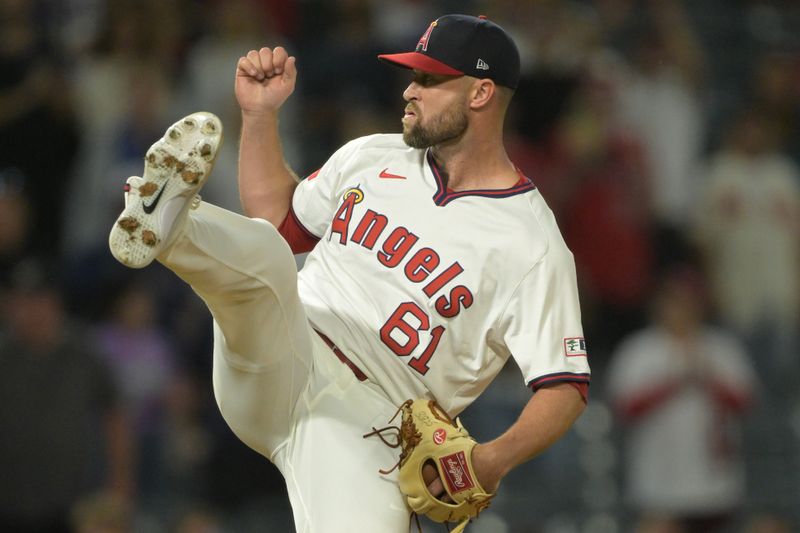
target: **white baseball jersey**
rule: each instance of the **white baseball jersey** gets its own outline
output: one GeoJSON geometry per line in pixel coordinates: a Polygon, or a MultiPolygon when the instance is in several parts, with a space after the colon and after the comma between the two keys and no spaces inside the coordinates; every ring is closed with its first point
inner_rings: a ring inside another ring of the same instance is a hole
{"type": "Polygon", "coordinates": [[[615,402],[621,407],[641,402],[655,391],[669,387],[671,391],[661,402],[637,418],[630,428],[628,438],[627,497],[638,508],[652,511],[689,514],[727,512],[740,503],[744,488],[744,467],[737,440],[738,421],[730,415],[746,405],[755,384],[755,376],[743,347],[734,337],[724,331],[707,328],[701,331],[692,347],[695,364],[702,369],[702,378],[688,373],[683,352],[686,348],[659,328],[652,327],[633,333],[622,342],[613,357],[608,375],[609,389],[615,402]]]}
{"type": "Polygon", "coordinates": [[[294,193],[291,213],[308,233],[319,239],[299,275],[299,292],[311,324],[330,338],[373,382],[378,384],[397,404],[409,398],[427,397],[436,399],[452,416],[460,412],[484,390],[512,355],[532,389],[558,380],[588,383],[590,374],[581,323],[574,261],[558,230],[554,217],[532,182],[523,176],[515,186],[501,190],[448,191],[429,151],[407,147],[399,134],[369,136],[351,141],[336,152],[319,171],[301,182],[294,193]]]}

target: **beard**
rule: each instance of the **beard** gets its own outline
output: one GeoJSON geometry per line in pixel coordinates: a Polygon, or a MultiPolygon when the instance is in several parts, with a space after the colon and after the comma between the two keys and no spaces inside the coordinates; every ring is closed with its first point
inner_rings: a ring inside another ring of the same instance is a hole
{"type": "Polygon", "coordinates": [[[430,124],[423,126],[417,114],[418,119],[412,126],[403,128],[403,140],[409,147],[423,149],[442,144],[459,137],[467,130],[468,120],[466,112],[458,105],[454,104],[430,120],[430,124]]]}

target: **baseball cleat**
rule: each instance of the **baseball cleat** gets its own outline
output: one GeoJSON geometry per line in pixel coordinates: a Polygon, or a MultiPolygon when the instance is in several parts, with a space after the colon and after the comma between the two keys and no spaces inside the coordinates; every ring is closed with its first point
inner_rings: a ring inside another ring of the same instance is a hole
{"type": "Polygon", "coordinates": [[[114,224],[109,236],[109,245],[113,256],[124,265],[133,268],[143,268],[152,262],[171,241],[189,209],[199,204],[197,194],[207,179],[213,167],[218,150],[222,143],[222,124],[214,114],[199,111],[174,123],[166,132],[146,153],[143,177],[133,176],[128,179],[125,186],[125,208],[114,224]]]}

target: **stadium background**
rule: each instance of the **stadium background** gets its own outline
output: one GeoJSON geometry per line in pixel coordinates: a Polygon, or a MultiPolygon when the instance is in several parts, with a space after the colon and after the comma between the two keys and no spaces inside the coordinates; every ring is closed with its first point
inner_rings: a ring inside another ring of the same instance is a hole
{"type": "MultiPolygon", "coordinates": [[[[2,402],[15,401],[0,411],[0,473],[29,461],[40,468],[0,477],[0,521],[26,508],[31,520],[67,517],[86,526],[108,521],[108,531],[291,531],[291,518],[281,478],[271,466],[236,440],[217,414],[210,385],[211,320],[201,302],[160,265],[133,273],[114,263],[104,241],[120,206],[123,178],[141,171],[141,155],[171,122],[200,108],[221,116],[228,137],[204,199],[239,211],[235,182],[238,115],[232,84],[235,61],[247,49],[282,44],[298,57],[298,89],[282,113],[285,155],[300,175],[310,174],[344,141],[370,132],[399,132],[407,74],[375,61],[376,53],[409,49],[432,18],[447,12],[484,13],[508,29],[521,45],[524,77],[510,114],[507,139],[513,159],[539,187],[556,213],[578,265],[593,375],[590,406],[576,428],[558,446],[508,476],[492,509],[474,526],[474,531],[631,532],[637,513],[624,497],[626,427],[613,408],[607,377],[610,360],[623,337],[649,323],[650,295],[669,272],[690,268],[704,280],[713,323],[742,339],[759,380],[752,408],[740,418],[747,485],[731,531],[800,531],[800,418],[796,294],[785,294],[796,284],[800,231],[800,6],[791,0],[506,0],[494,1],[340,0],[1,0],[0,13],[0,274],[2,281],[0,384],[2,402]],[[56,409],[57,391],[6,369],[8,360],[34,356],[49,327],[66,331],[84,343],[59,357],[73,368],[87,362],[76,350],[97,358],[111,385],[87,405],[89,425],[77,450],[92,467],[89,478],[67,468],[74,481],[56,480],[44,464],[77,440],[70,425],[32,416],[56,409]],[[793,183],[764,211],[781,223],[748,241],[723,224],[706,240],[704,191],[720,155],[739,151],[739,164],[754,175],[752,193],[728,208],[748,210],[748,201],[759,196],[761,173],[793,183]],[[740,320],[719,305],[724,293],[768,286],[788,287],[755,306],[755,317],[740,320]],[[742,272],[731,287],[718,278],[718,242],[730,243],[742,272]],[[6,342],[25,323],[17,316],[26,308],[29,346],[6,342]],[[781,254],[755,245],[774,238],[786,238],[781,254]],[[772,312],[769,298],[789,301],[787,313],[772,312]],[[107,435],[116,440],[116,460],[105,454],[107,435]],[[66,497],[57,493],[61,485],[82,488],[66,497]]],[[[513,365],[464,416],[465,424],[481,439],[491,438],[512,422],[529,394],[513,365]]]]}

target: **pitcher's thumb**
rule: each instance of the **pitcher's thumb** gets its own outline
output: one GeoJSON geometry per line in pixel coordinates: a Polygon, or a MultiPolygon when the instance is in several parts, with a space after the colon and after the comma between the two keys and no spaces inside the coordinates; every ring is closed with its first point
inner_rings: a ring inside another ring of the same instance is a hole
{"type": "Polygon", "coordinates": [[[287,60],[284,69],[283,76],[286,81],[294,81],[297,75],[296,60],[295,56],[290,56],[287,60]]]}

